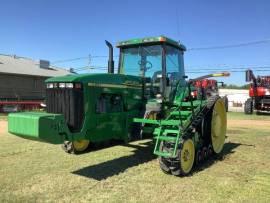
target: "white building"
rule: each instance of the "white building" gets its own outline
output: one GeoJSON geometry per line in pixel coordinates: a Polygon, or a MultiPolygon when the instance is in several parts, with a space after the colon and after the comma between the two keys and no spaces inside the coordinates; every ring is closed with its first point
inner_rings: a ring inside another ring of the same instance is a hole
{"type": "Polygon", "coordinates": [[[220,96],[224,96],[226,95],[228,99],[229,105],[229,111],[238,111],[243,112],[244,110],[244,104],[247,99],[248,97],[249,99],[249,90],[229,89],[220,89],[219,92],[220,96]]]}

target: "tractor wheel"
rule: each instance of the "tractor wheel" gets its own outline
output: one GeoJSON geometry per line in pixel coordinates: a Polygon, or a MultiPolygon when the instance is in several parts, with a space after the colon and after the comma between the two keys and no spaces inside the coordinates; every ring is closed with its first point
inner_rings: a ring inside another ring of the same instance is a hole
{"type": "Polygon", "coordinates": [[[160,168],[165,174],[169,174],[170,172],[170,168],[168,167],[169,163],[168,162],[165,158],[161,157],[158,158],[160,168]]]}
{"type": "MultiPolygon", "coordinates": [[[[167,159],[163,157],[159,157],[158,160],[160,168],[164,173],[169,174],[170,172],[170,167],[169,169],[170,163],[166,160],[167,159]]],[[[163,142],[161,142],[160,147],[161,151],[165,150],[166,151],[165,147],[163,142]]]]}
{"type": "Polygon", "coordinates": [[[184,176],[188,175],[191,171],[193,167],[195,159],[195,148],[194,143],[192,139],[186,139],[188,140],[184,140],[181,145],[178,153],[178,157],[179,161],[175,163],[178,165],[173,168],[175,169],[171,169],[171,173],[174,175],[179,176],[184,176]]]}
{"type": "Polygon", "coordinates": [[[83,152],[88,148],[90,141],[88,140],[80,140],[78,141],[72,141],[74,142],[68,141],[64,141],[63,145],[62,143],[62,148],[65,152],[74,154],[78,154],[83,152]]]}
{"type": "Polygon", "coordinates": [[[214,153],[219,154],[222,150],[224,145],[226,133],[227,123],[226,109],[225,108],[224,102],[222,99],[218,99],[215,103],[212,110],[211,121],[211,142],[213,150],[214,153]]]}
{"type": "Polygon", "coordinates": [[[246,101],[244,106],[244,110],[245,114],[252,114],[253,112],[253,103],[251,98],[248,98],[246,101]]]}

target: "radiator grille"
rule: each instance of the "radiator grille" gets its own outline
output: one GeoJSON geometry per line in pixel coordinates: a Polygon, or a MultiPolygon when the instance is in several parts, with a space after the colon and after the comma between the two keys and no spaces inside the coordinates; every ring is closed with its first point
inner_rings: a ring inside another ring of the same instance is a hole
{"type": "Polygon", "coordinates": [[[50,113],[54,113],[63,114],[69,128],[72,132],[76,132],[80,130],[82,126],[82,123],[84,119],[83,97],[83,93],[82,89],[69,89],[65,88],[61,89],[59,88],[56,88],[52,89],[47,89],[46,92],[46,98],[47,112],[50,113]]]}

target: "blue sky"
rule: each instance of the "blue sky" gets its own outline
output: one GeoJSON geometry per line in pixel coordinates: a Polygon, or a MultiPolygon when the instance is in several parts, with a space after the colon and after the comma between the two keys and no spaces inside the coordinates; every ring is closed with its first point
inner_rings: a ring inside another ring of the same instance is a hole
{"type": "MultiPolygon", "coordinates": [[[[0,16],[0,53],[24,56],[36,59],[46,59],[54,61],[91,55],[107,55],[107,48],[104,42],[105,38],[114,44],[118,41],[138,37],[164,35],[180,41],[188,48],[235,44],[266,39],[270,39],[270,1],[266,0],[226,0],[222,1],[212,0],[191,0],[143,1],[139,0],[135,1],[123,0],[116,1],[94,0],[79,0],[75,1],[59,0],[30,0],[18,1],[12,0],[6,1],[2,0],[0,16]]],[[[270,40],[266,43],[229,49],[220,49],[189,51],[185,53],[185,59],[186,71],[201,70],[205,68],[240,68],[264,66],[270,66],[270,40]]],[[[244,84],[244,73],[233,73],[230,78],[223,80],[228,83],[244,84]]],[[[55,64],[66,67],[79,67],[88,65],[88,59],[55,64]]],[[[92,58],[91,65],[106,66],[107,58],[92,58]]],[[[263,73],[260,74],[270,74],[269,70],[263,73]]],[[[187,74],[191,77],[195,77],[195,74],[187,74]]],[[[116,55],[119,50],[115,50],[116,55]]]]}

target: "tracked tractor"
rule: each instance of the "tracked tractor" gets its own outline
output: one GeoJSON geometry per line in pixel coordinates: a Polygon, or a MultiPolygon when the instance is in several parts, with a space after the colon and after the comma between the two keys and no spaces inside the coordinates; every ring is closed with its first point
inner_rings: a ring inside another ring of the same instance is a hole
{"type": "Polygon", "coordinates": [[[252,114],[254,109],[258,112],[264,111],[269,112],[270,110],[270,76],[259,76],[255,77],[252,70],[251,71],[250,69],[246,71],[246,80],[247,82],[251,82],[249,90],[249,96],[250,96],[245,103],[244,110],[245,114],[252,114]]]}
{"type": "Polygon", "coordinates": [[[227,76],[227,73],[213,74],[198,78],[194,80],[187,80],[184,71],[184,62],[183,57],[185,46],[164,36],[135,39],[120,42],[116,45],[120,50],[118,73],[114,73],[113,50],[112,46],[108,41],[109,52],[108,73],[68,75],[63,77],[50,78],[46,82],[46,102],[47,107],[46,112],[40,113],[29,112],[8,114],[8,128],[10,133],[29,139],[39,140],[55,144],[61,144],[65,151],[71,153],[77,153],[85,151],[89,144],[114,139],[119,139],[127,141],[146,134],[150,134],[154,137],[155,145],[154,152],[159,158],[161,169],[167,173],[171,173],[175,175],[186,175],[190,173],[195,162],[199,163],[216,153],[220,153],[223,147],[226,131],[226,112],[224,102],[218,95],[208,96],[193,85],[195,81],[217,76],[227,76]],[[191,93],[195,91],[199,92],[196,97],[191,93]]]}

